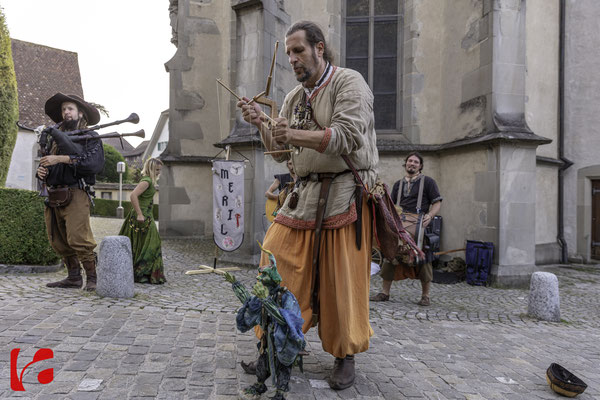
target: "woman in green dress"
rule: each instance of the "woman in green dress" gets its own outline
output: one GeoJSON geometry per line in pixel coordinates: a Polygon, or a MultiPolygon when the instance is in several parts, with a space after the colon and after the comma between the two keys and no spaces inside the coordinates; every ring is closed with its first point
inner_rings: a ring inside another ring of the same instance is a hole
{"type": "Polygon", "coordinates": [[[130,238],[131,242],[133,258],[134,281],[140,283],[161,284],[167,282],[164,275],[161,245],[161,240],[153,216],[153,197],[156,191],[155,186],[160,174],[162,162],[155,158],[150,158],[144,164],[142,171],[142,178],[130,196],[132,208],[126,217],[119,234],[130,238]]]}

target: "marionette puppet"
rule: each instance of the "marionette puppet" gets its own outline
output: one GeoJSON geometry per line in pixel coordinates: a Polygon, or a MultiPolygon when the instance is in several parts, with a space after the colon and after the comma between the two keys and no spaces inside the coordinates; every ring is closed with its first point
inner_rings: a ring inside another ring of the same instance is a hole
{"type": "Polygon", "coordinates": [[[285,399],[284,393],[288,391],[292,367],[297,364],[302,372],[302,357],[306,343],[302,330],[303,321],[299,305],[294,295],[284,287],[280,286],[282,279],[277,270],[275,258],[272,253],[261,246],[261,250],[268,254],[270,265],[260,268],[256,283],[252,289],[251,293],[231,274],[225,272],[225,279],[232,284],[232,289],[243,305],[238,311],[236,321],[238,330],[243,333],[257,326],[261,327],[262,335],[257,346],[259,353],[256,369],[257,382],[241,391],[240,395],[245,399],[257,399],[267,391],[266,380],[270,375],[277,392],[271,399],[280,400],[285,399]]]}

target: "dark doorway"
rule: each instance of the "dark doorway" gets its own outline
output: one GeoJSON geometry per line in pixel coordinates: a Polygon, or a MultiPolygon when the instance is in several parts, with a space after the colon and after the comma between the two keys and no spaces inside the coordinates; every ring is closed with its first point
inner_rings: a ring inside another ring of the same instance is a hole
{"type": "Polygon", "coordinates": [[[600,180],[592,180],[592,224],[591,228],[592,232],[591,257],[595,259],[600,259],[600,180]]]}

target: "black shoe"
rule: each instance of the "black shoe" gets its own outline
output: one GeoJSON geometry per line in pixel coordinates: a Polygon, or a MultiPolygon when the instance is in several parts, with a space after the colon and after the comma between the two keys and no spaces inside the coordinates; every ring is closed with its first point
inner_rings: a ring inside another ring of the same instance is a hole
{"type": "Polygon", "coordinates": [[[348,388],[354,384],[355,376],[355,364],[354,355],[349,355],[344,358],[337,358],[336,356],[334,367],[330,376],[329,385],[332,389],[337,390],[342,390],[348,388]]]}

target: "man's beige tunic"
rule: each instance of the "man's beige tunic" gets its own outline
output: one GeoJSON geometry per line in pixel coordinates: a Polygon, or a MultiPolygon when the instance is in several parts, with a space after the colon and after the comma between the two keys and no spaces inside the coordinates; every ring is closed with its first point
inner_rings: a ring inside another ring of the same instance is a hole
{"type": "MultiPolygon", "coordinates": [[[[327,130],[319,152],[309,149],[300,149],[299,154],[292,153],[292,160],[296,174],[300,177],[305,177],[313,173],[338,173],[349,169],[340,155],[346,154],[358,171],[365,184],[372,188],[377,176],[378,156],[372,106],[373,102],[372,92],[360,74],[354,70],[336,67],[332,67],[333,71],[328,81],[312,93],[309,99],[313,112],[313,123],[309,126],[310,130],[327,130]]],[[[335,229],[356,221],[356,211],[353,200],[355,185],[353,173],[347,173],[337,177],[332,183],[323,226],[324,229],[335,229]]],[[[317,202],[321,183],[309,180],[295,188],[299,195],[298,206],[293,210],[288,207],[290,196],[279,211],[275,221],[290,227],[300,229],[314,229],[317,202]]],[[[295,106],[303,100],[304,90],[300,84],[286,96],[280,114],[291,122],[295,106]]]]}

